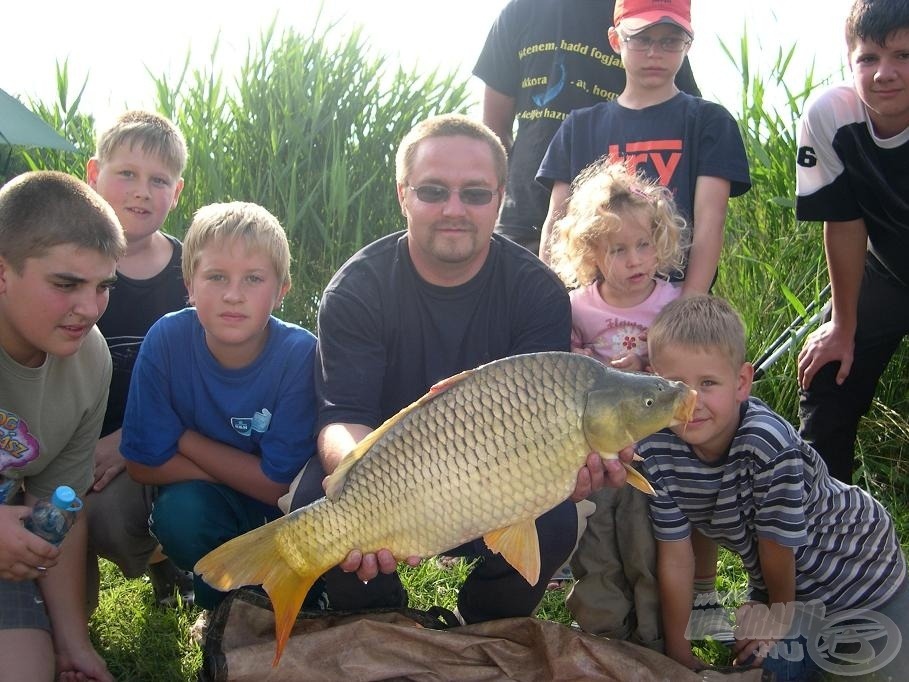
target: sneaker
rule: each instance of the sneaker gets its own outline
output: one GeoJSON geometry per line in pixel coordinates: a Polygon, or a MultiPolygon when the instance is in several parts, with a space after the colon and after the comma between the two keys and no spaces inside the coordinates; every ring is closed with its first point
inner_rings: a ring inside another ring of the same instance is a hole
{"type": "Polygon", "coordinates": [[[194,600],[193,573],[180,570],[170,559],[148,565],[147,571],[154,593],[156,605],[163,608],[174,607],[178,605],[177,594],[184,607],[193,606],[194,600]]]}
{"type": "Polygon", "coordinates": [[[435,556],[435,563],[439,569],[447,571],[453,570],[456,565],[461,561],[460,557],[441,555],[435,556]]]}
{"type": "Polygon", "coordinates": [[[550,580],[547,585],[547,590],[551,591],[559,589],[566,586],[569,582],[573,580],[573,576],[569,564],[566,564],[562,566],[550,580]]]}
{"type": "Polygon", "coordinates": [[[693,605],[690,618],[685,631],[685,637],[689,640],[698,640],[711,639],[725,645],[730,645],[736,641],[734,632],[733,611],[718,603],[697,602],[693,605]]]}
{"type": "Polygon", "coordinates": [[[200,647],[204,645],[205,638],[208,632],[211,611],[205,609],[201,611],[190,629],[190,639],[200,647]]]}

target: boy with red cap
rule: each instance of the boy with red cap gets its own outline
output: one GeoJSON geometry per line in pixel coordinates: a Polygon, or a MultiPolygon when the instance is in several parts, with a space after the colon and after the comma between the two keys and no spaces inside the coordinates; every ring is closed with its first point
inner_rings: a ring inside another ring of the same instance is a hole
{"type": "MultiPolygon", "coordinates": [[[[540,236],[549,206],[549,191],[534,180],[549,143],[563,120],[573,110],[616,99],[625,87],[625,68],[609,44],[605,28],[611,24],[616,0],[510,0],[493,23],[473,71],[485,85],[482,101],[482,119],[501,140],[508,154],[508,173],[502,207],[494,230],[535,253],[539,252],[540,236]]],[[[700,96],[688,59],[684,59],[675,81],[680,90],[700,96]]]]}
{"type": "MultiPolygon", "coordinates": [[[[722,106],[679,91],[675,81],[693,39],[689,0],[617,0],[608,38],[611,46],[621,57],[626,73],[626,86],[617,99],[570,112],[553,139],[535,179],[553,190],[541,241],[540,256],[548,264],[553,224],[564,215],[572,182],[586,166],[604,156],[625,163],[631,173],[642,172],[670,189],[687,226],[682,236],[685,260],[684,270],[675,275],[683,295],[707,293],[715,277],[722,244],[728,200],[750,189],[748,163],[736,121],[722,106]]],[[[656,547],[648,515],[648,501],[641,492],[601,491],[588,498],[597,505],[570,565],[577,581],[567,601],[569,609],[582,629],[615,638],[628,639],[660,651],[663,647],[656,573],[656,547]]],[[[697,537],[697,592],[712,592],[716,568],[716,545],[697,537]]]]}
{"type": "Polygon", "coordinates": [[[620,54],[626,73],[626,87],[617,99],[570,113],[553,139],[535,179],[551,189],[550,205],[541,240],[540,257],[548,263],[553,223],[564,214],[572,180],[588,165],[604,155],[625,162],[632,172],[641,170],[672,190],[678,207],[689,224],[687,263],[681,284],[684,293],[706,293],[714,280],[723,240],[723,230],[729,196],[740,196],[751,187],[744,146],[735,120],[723,106],[680,92],[674,81],[693,40],[689,0],[616,0],[613,26],[608,29],[609,44],[620,54]]]}

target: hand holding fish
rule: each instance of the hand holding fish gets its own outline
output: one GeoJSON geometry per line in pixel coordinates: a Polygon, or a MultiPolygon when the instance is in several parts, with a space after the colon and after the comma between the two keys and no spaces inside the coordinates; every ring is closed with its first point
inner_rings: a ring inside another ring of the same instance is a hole
{"type": "MultiPolygon", "coordinates": [[[[374,553],[363,554],[359,549],[350,551],[345,559],[339,566],[343,572],[356,572],[359,579],[364,582],[374,579],[379,573],[390,574],[396,571],[398,563],[389,549],[381,549],[374,553]]],[[[410,566],[417,566],[422,559],[417,556],[410,556],[404,561],[410,566]]]]}
{"type": "Polygon", "coordinates": [[[618,452],[619,459],[603,459],[596,451],[588,454],[585,464],[578,472],[575,488],[570,498],[573,502],[578,502],[588,497],[593,493],[605,487],[621,488],[627,481],[627,472],[623,463],[632,463],[634,455],[634,446],[627,446],[618,452]]]}

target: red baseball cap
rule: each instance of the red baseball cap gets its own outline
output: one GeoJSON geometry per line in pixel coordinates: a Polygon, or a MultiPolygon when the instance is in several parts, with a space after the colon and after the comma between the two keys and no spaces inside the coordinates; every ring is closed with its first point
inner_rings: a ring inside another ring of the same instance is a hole
{"type": "Polygon", "coordinates": [[[614,12],[614,27],[621,27],[628,33],[633,35],[651,26],[662,23],[668,23],[676,25],[693,38],[693,30],[691,24],[690,0],[616,0],[614,12]]]}

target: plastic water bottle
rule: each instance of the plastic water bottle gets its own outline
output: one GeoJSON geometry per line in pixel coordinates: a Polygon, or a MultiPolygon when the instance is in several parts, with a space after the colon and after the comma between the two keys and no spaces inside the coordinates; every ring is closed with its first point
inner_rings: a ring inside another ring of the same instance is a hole
{"type": "Polygon", "coordinates": [[[25,521],[25,528],[58,547],[76,520],[76,514],[82,507],[82,502],[76,495],[75,491],[70,486],[59,486],[49,500],[40,500],[35,504],[31,514],[25,521]]]}
{"type": "Polygon", "coordinates": [[[12,497],[18,490],[19,481],[15,479],[11,479],[0,475],[0,504],[5,503],[7,499],[12,497]]]}

